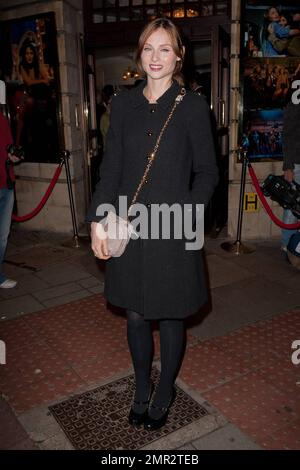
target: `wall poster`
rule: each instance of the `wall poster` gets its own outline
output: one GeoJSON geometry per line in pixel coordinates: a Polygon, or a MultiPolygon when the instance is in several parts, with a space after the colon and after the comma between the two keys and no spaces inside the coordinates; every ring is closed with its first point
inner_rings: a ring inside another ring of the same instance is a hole
{"type": "Polygon", "coordinates": [[[59,161],[59,149],[63,145],[61,133],[59,128],[60,102],[59,98],[60,94],[58,58],[54,12],[35,16],[0,22],[0,77],[6,84],[7,102],[15,144],[22,146],[25,152],[25,161],[31,162],[54,163],[59,161]]]}
{"type": "Polygon", "coordinates": [[[241,74],[242,110],[240,114],[240,142],[248,151],[248,158],[253,161],[282,160],[282,138],[284,109],[290,100],[293,92],[292,83],[296,80],[300,80],[300,5],[298,0],[288,0],[277,5],[273,1],[265,0],[244,0],[242,7],[241,66],[241,74]]]}

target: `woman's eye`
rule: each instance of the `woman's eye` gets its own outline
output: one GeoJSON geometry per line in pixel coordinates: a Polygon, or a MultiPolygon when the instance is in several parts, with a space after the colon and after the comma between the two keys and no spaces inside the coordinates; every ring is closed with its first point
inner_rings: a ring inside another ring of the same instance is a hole
{"type": "Polygon", "coordinates": [[[162,49],[163,52],[169,52],[169,49],[163,48],[165,49],[162,49]]]}
{"type": "Polygon", "coordinates": [[[150,48],[148,47],[144,47],[144,49],[142,50],[146,51],[150,51],[150,48]]]}

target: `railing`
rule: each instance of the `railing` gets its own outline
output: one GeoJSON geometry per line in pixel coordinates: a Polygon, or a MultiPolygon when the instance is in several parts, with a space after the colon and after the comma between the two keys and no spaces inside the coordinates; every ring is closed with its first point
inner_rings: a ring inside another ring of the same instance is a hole
{"type": "Polygon", "coordinates": [[[229,16],[230,0],[138,0],[92,0],[92,16],[94,24],[105,23],[111,23],[131,21],[139,21],[150,20],[158,16],[167,16],[171,18],[182,18],[207,17],[220,15],[229,16]]]}

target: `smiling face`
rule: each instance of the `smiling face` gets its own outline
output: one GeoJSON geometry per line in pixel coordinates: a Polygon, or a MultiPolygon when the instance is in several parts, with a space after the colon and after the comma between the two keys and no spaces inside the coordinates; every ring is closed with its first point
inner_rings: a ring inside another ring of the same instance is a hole
{"type": "Polygon", "coordinates": [[[175,69],[176,63],[180,58],[176,56],[173,48],[171,36],[168,33],[164,28],[158,28],[147,38],[143,47],[141,55],[141,61],[142,67],[148,77],[157,80],[164,78],[168,78],[171,80],[175,69]]]}

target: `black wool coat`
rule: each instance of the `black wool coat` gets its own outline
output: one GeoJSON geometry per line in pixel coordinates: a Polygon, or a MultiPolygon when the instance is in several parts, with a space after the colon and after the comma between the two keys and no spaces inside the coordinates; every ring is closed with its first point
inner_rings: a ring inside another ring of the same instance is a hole
{"type": "MultiPolygon", "coordinates": [[[[146,319],[182,319],[196,312],[207,299],[207,291],[203,267],[202,250],[185,250],[185,239],[145,239],[139,238],[130,240],[123,255],[118,258],[111,258],[106,262],[105,285],[104,293],[108,301],[112,304],[139,312],[146,319]]],[[[173,203],[200,203],[207,205],[218,181],[218,173],[210,124],[209,108],[204,98],[188,90],[182,102],[178,106],[163,137],[147,183],[142,190],[137,201],[144,204],[150,209],[150,204],[173,203]],[[192,187],[190,182],[193,173],[192,187]]],[[[146,82],[140,84],[137,88],[124,92],[113,98],[109,130],[107,136],[106,149],[100,171],[100,178],[87,215],[88,222],[101,220],[96,215],[97,206],[102,203],[111,203],[115,205],[119,195],[127,195],[129,204],[147,165],[147,157],[153,149],[160,131],[167,118],[181,87],[174,81],[170,88],[157,100],[157,104],[150,104],[142,93],[146,82]]]]}

